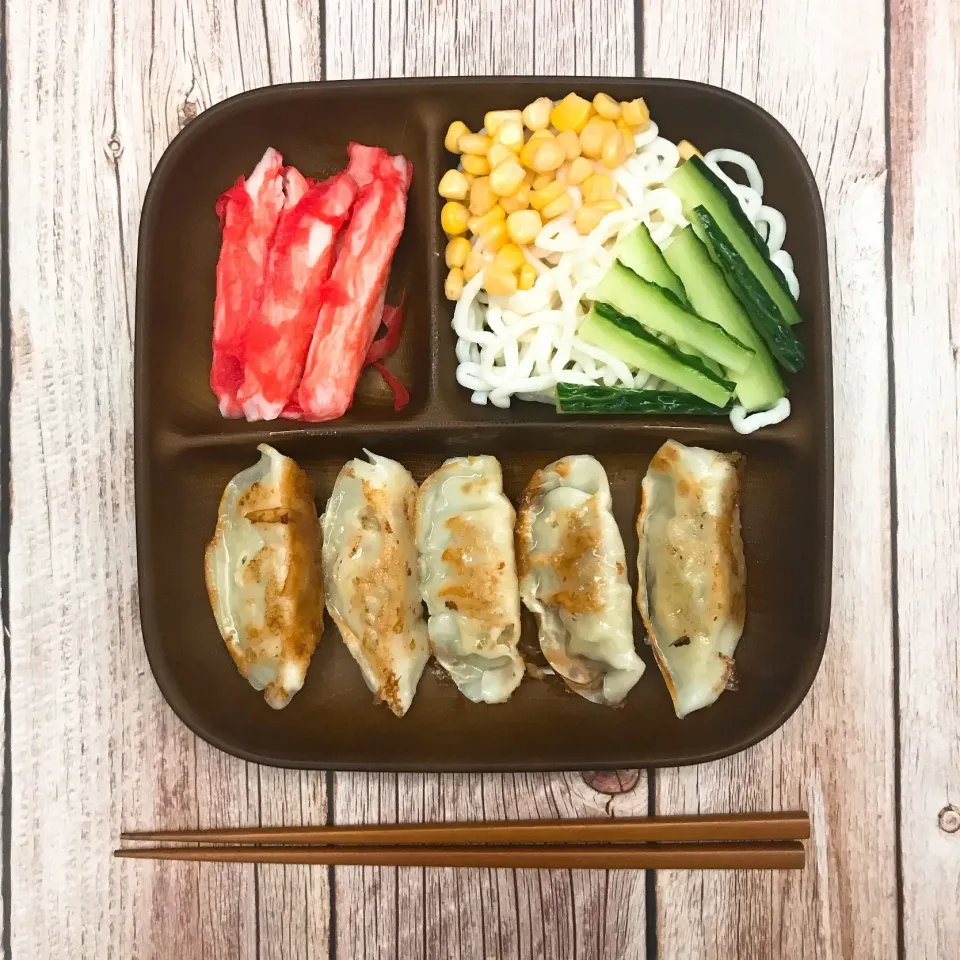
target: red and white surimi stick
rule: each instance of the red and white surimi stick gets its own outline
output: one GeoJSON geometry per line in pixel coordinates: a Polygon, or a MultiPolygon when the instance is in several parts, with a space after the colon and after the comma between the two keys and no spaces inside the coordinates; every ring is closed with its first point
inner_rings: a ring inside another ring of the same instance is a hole
{"type": "Polygon", "coordinates": [[[309,184],[298,172],[292,170],[288,185],[292,201],[281,215],[270,250],[262,304],[248,329],[244,382],[237,396],[247,420],[273,420],[279,416],[297,388],[321,306],[324,288],[333,265],[336,237],[347,218],[357,196],[357,184],[347,172],[321,182],[309,184]]]}
{"type": "Polygon", "coordinates": [[[360,188],[366,187],[373,179],[380,163],[384,160],[389,160],[390,156],[384,148],[374,146],[370,146],[355,142],[350,142],[347,147],[348,161],[347,170],[357,183],[360,188]]]}
{"type": "Polygon", "coordinates": [[[217,398],[220,411],[225,417],[240,417],[243,413],[236,396],[243,382],[247,331],[251,318],[256,315],[262,299],[265,269],[270,243],[284,204],[282,155],[269,147],[249,178],[242,177],[218,199],[216,209],[222,228],[222,243],[217,266],[217,289],[214,313],[213,354],[209,384],[217,398]]]}
{"type": "Polygon", "coordinates": [[[322,421],[338,418],[350,407],[358,378],[379,325],[386,282],[394,252],[403,229],[409,185],[412,178],[412,165],[401,156],[379,159],[372,180],[360,192],[329,282],[298,393],[299,404],[305,420],[322,421]]]}

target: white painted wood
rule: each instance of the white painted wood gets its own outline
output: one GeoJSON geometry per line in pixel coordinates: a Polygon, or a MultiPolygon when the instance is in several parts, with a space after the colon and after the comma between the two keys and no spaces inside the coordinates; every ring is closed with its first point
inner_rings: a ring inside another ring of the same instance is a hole
{"type": "MultiPolygon", "coordinates": [[[[0,639],[0,680],[0,744],[6,746],[8,734],[5,708],[9,669],[5,643],[8,636],[5,623],[0,623],[0,629],[5,633],[0,639]]],[[[0,322],[0,363],[8,364],[11,350],[11,339],[6,332],[9,328],[6,316],[0,322]]],[[[10,438],[9,423],[0,423],[0,456],[3,462],[9,462],[10,438]]],[[[9,222],[5,217],[6,226],[0,228],[0,263],[7,264],[8,255],[7,233],[9,222]]],[[[0,750],[0,782],[6,785],[8,773],[5,750],[0,750]]],[[[3,578],[0,582],[0,603],[9,602],[8,582],[3,578]]],[[[10,504],[5,501],[9,497],[10,487],[8,482],[6,490],[0,491],[0,509],[10,509],[10,504]]],[[[0,918],[6,918],[6,890],[0,890],[0,918]]],[[[5,157],[0,154],[0,182],[6,182],[7,171],[5,157]]],[[[0,811],[0,835],[9,830],[10,824],[3,821],[4,814],[0,811]]],[[[0,43],[6,43],[6,23],[0,26],[0,43]]],[[[5,919],[0,921],[0,931],[7,934],[5,919]]],[[[6,550],[8,545],[2,544],[0,548],[6,550]]],[[[9,564],[9,552],[6,559],[9,564]]],[[[3,305],[0,310],[6,310],[3,305]]]]}
{"type": "MultiPolygon", "coordinates": [[[[330,938],[329,923],[330,889],[327,869],[298,865],[257,865],[259,913],[259,957],[263,960],[305,960],[327,956],[330,938]]],[[[265,825],[305,824],[324,824],[327,816],[326,776],[314,771],[291,771],[259,767],[259,792],[261,807],[261,822],[265,825]]]]}
{"type": "MultiPolygon", "coordinates": [[[[642,872],[439,870],[376,868],[336,868],[337,956],[420,958],[473,957],[645,957],[643,887],[642,872]]],[[[612,797],[589,788],[579,774],[436,775],[346,774],[336,774],[334,800],[337,822],[410,822],[455,820],[644,815],[647,803],[643,780],[633,791],[612,797]]]]}
{"type": "Polygon", "coordinates": [[[946,0],[900,1],[891,10],[891,138],[893,359],[896,391],[895,449],[896,461],[901,788],[904,936],[906,958],[960,956],[960,692],[960,663],[957,638],[960,633],[960,388],[957,383],[960,348],[960,283],[957,268],[960,246],[955,213],[960,203],[960,181],[951,158],[960,146],[960,76],[960,21],[956,4],[946,0]],[[930,229],[931,213],[940,225],[930,229]]]}
{"type": "Polygon", "coordinates": [[[738,91],[772,112],[800,142],[817,176],[828,222],[833,312],[836,474],[832,631],[820,675],[808,700],[779,733],[741,756],[700,768],[660,772],[657,776],[657,809],[664,813],[807,808],[815,827],[804,874],[659,874],[657,878],[658,941],[660,957],[887,957],[895,955],[897,908],[895,881],[890,526],[884,261],[884,10],[878,0],[809,0],[804,4],[686,0],[645,0],[644,73],[708,81],[738,91]]]}
{"type": "MultiPolygon", "coordinates": [[[[640,958],[646,956],[643,873],[610,874],[556,871],[451,871],[338,868],[336,872],[337,957],[363,958],[596,957],[640,958]]],[[[552,3],[409,3],[405,17],[398,1],[332,2],[327,5],[327,58],[329,79],[378,76],[560,73],[632,75],[634,65],[632,4],[617,0],[552,3]]],[[[592,815],[602,814],[607,797],[588,788],[578,775],[453,776],[337,774],[333,805],[337,822],[377,822],[592,815]]],[[[613,803],[612,812],[644,814],[647,808],[645,779],[613,803]]]]}
{"type": "Polygon", "coordinates": [[[268,82],[321,77],[320,9],[306,0],[266,4],[241,0],[229,14],[219,6],[160,0],[154,3],[31,4],[17,1],[8,5],[10,220],[18,225],[10,249],[13,368],[12,420],[14,515],[10,560],[11,658],[21,682],[11,689],[13,762],[12,939],[14,957],[322,956],[328,952],[327,873],[250,867],[138,864],[109,858],[121,828],[290,821],[324,821],[326,800],[323,778],[258,770],[197,742],[162,701],[145,660],[138,624],[132,486],[132,335],[137,233],[142,197],[153,167],[172,136],[196,113],[226,96],[268,82]]]}

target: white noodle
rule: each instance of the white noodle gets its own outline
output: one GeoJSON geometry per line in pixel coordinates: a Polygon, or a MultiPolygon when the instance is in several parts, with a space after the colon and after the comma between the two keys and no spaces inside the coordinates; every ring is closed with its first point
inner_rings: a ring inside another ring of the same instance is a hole
{"type": "Polygon", "coordinates": [[[779,423],[786,419],[792,410],[788,397],[782,397],[772,408],[749,415],[741,405],[734,406],[730,414],[730,421],[735,430],[741,434],[750,434],[763,427],[779,423]]]}

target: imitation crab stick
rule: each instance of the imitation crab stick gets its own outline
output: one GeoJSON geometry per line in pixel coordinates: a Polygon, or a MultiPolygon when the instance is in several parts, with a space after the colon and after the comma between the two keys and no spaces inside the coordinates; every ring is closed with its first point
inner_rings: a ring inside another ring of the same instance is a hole
{"type": "Polygon", "coordinates": [[[244,381],[237,398],[247,420],[272,420],[279,416],[297,388],[323,299],[324,289],[333,265],[336,237],[347,218],[357,196],[357,184],[348,171],[321,182],[312,184],[293,170],[287,188],[288,205],[281,215],[271,247],[261,307],[248,328],[244,381]]]}
{"type": "Polygon", "coordinates": [[[298,393],[299,404],[305,420],[324,421],[339,417],[350,407],[359,375],[380,323],[386,282],[394,252],[403,228],[412,166],[405,158],[383,156],[378,159],[371,180],[360,191],[335,265],[327,287],[298,393]]]}
{"type": "Polygon", "coordinates": [[[222,414],[227,417],[240,417],[243,412],[236,395],[243,383],[247,331],[251,318],[257,314],[263,295],[265,269],[271,240],[284,204],[283,179],[283,160],[278,151],[269,147],[249,178],[242,177],[219,198],[216,209],[222,226],[222,244],[217,267],[217,292],[214,316],[213,350],[210,383],[222,414]]]}

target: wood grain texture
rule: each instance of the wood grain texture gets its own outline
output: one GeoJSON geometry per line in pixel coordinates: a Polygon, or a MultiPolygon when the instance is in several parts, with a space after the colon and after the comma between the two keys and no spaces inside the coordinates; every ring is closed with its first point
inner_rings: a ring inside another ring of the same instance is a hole
{"type": "Polygon", "coordinates": [[[778,809],[799,805],[809,810],[814,824],[808,866],[801,875],[683,875],[660,872],[657,879],[658,939],[660,957],[887,957],[896,954],[897,905],[895,888],[891,577],[884,254],[884,9],[880,0],[810,0],[802,5],[756,0],[644,0],[644,74],[682,77],[719,84],[754,100],[782,121],[800,143],[816,174],[827,215],[833,311],[836,465],[832,629],[820,675],[808,700],[779,733],[744,754],[700,768],[657,773],[657,813],[778,809]]]}
{"type": "Polygon", "coordinates": [[[960,633],[960,490],[957,479],[960,456],[960,280],[958,274],[960,239],[955,212],[960,202],[960,182],[952,158],[960,146],[960,9],[948,0],[892,3],[890,55],[891,78],[892,322],[896,404],[895,426],[900,689],[901,825],[905,957],[957,957],[960,953],[960,664],[957,638],[960,633]],[[950,211],[932,231],[928,225],[931,211],[950,211]]]}
{"type": "MultiPolygon", "coordinates": [[[[360,958],[598,957],[638,958],[646,956],[643,873],[614,873],[336,868],[337,957],[360,958]]],[[[404,4],[387,0],[348,3],[334,0],[327,5],[328,78],[487,74],[634,74],[633,5],[619,0],[552,3],[449,2],[404,4]]],[[[579,775],[396,775],[336,774],[334,796],[336,823],[573,816],[646,814],[647,807],[645,778],[631,791],[613,799],[588,787],[579,775]]]]}
{"type": "MultiPolygon", "coordinates": [[[[8,727],[7,714],[9,671],[8,655],[9,633],[9,523],[11,505],[9,499],[11,489],[9,480],[10,436],[9,414],[0,400],[0,554],[0,628],[3,632],[0,642],[0,748],[0,783],[2,787],[0,798],[0,840],[3,862],[0,868],[4,881],[8,870],[7,853],[11,824],[6,810],[10,797],[9,768],[7,762],[8,727]]],[[[11,346],[8,300],[9,282],[7,192],[6,123],[0,133],[3,141],[0,151],[0,391],[5,399],[9,394],[8,376],[11,346]]],[[[0,882],[0,949],[5,950],[10,934],[8,912],[10,907],[6,882],[0,882]]],[[[7,33],[6,16],[0,16],[0,48],[6,51],[7,33]]],[[[5,85],[0,92],[5,121],[6,89],[5,85]]]]}
{"type": "Polygon", "coordinates": [[[203,108],[252,85],[321,77],[320,10],[315,2],[238,2],[229,15],[217,5],[160,0],[155,3],[28,4],[8,3],[11,220],[20,226],[10,250],[13,370],[12,413],[14,516],[11,538],[11,659],[22,682],[12,692],[14,776],[12,806],[12,944],[15,957],[291,957],[327,955],[327,874],[263,868],[130,865],[108,858],[121,826],[226,824],[325,819],[326,797],[323,777],[257,770],[196,741],[164,703],[147,667],[138,624],[132,485],[132,337],[137,233],[142,197],[152,170],[170,139],[203,108]]]}

